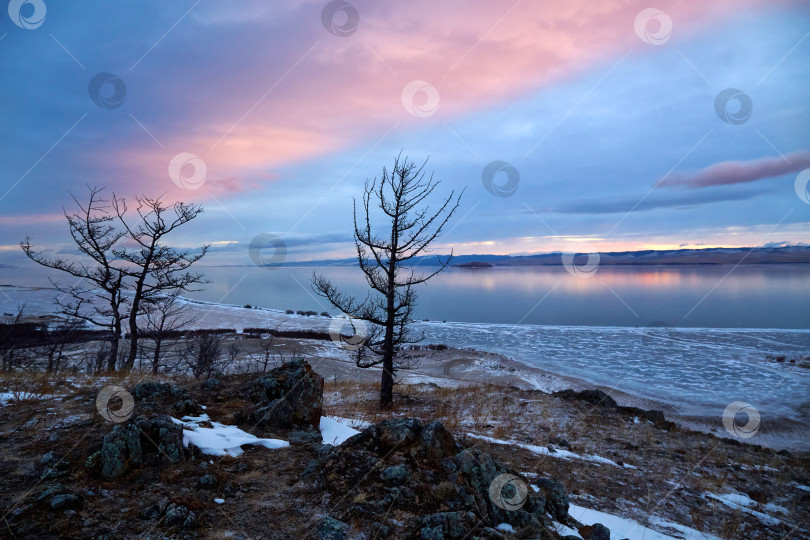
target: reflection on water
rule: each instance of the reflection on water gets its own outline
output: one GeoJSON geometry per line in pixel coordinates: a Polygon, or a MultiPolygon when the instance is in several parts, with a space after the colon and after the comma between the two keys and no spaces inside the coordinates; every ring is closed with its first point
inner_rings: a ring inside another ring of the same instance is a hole
{"type": "MultiPolygon", "coordinates": [[[[751,265],[747,266],[685,265],[631,267],[603,266],[590,278],[576,278],[561,267],[508,267],[477,270],[449,269],[418,289],[419,299],[416,316],[421,319],[512,324],[516,323],[549,325],[645,327],[656,321],[679,327],[756,328],[810,328],[810,265],[751,265]]],[[[203,300],[241,305],[248,304],[280,309],[297,309],[335,312],[323,300],[313,294],[309,284],[313,270],[324,273],[352,294],[365,295],[366,288],[361,272],[355,267],[299,268],[232,268],[200,267],[212,281],[205,291],[188,295],[203,300]]],[[[47,285],[45,274],[27,269],[0,269],[0,282],[29,285],[47,285]]]]}

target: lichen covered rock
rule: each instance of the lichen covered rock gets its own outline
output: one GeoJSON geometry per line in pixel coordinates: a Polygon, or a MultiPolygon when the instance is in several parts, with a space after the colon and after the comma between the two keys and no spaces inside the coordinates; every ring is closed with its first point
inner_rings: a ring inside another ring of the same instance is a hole
{"type": "Polygon", "coordinates": [[[303,360],[297,359],[274,369],[242,389],[243,394],[248,396],[256,404],[247,408],[237,415],[237,421],[249,422],[259,427],[274,427],[288,429],[294,426],[318,430],[323,406],[323,378],[312,370],[311,366],[303,360]]]}
{"type": "Polygon", "coordinates": [[[503,538],[502,534],[495,529],[500,523],[509,523],[522,537],[553,538],[546,513],[546,499],[543,492],[536,493],[530,489],[528,481],[516,472],[477,449],[460,449],[453,437],[439,421],[424,425],[415,418],[388,419],[371,426],[333,449],[325,456],[308,467],[303,476],[304,484],[325,495],[327,505],[331,500],[335,505],[334,517],[351,524],[355,517],[366,515],[396,515],[415,516],[403,521],[389,521],[377,524],[378,529],[384,527],[393,537],[455,539],[467,537],[472,529],[476,531],[474,536],[484,538],[503,538]],[[350,491],[357,495],[349,501],[342,495],[350,491]]]}
{"type": "Polygon", "coordinates": [[[187,450],[183,446],[182,426],[174,423],[169,415],[159,415],[154,417],[135,416],[125,423],[116,425],[104,438],[101,449],[89,456],[85,462],[86,466],[107,480],[119,477],[128,471],[144,464],[175,464],[186,459],[187,450]]]}

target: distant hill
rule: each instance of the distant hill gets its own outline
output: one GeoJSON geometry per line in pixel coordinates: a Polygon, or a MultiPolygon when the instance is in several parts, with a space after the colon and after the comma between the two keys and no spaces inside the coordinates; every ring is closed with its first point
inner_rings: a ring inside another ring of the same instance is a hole
{"type": "MultiPolygon", "coordinates": [[[[789,246],[785,247],[762,247],[650,250],[600,253],[600,265],[651,265],[718,264],[769,264],[792,263],[810,264],[810,246],[789,246]]],[[[554,266],[562,264],[561,251],[541,254],[517,256],[501,255],[462,255],[452,257],[453,267],[474,268],[471,264],[487,264],[495,267],[508,266],[554,266]]],[[[347,259],[299,262],[286,262],[284,266],[352,266],[357,264],[356,258],[347,259]]],[[[412,265],[436,265],[447,260],[447,255],[432,255],[412,259],[412,265]]],[[[580,254],[575,257],[575,264],[583,264],[587,258],[587,254],[580,254]]]]}
{"type": "MultiPolygon", "coordinates": [[[[687,265],[704,264],[708,265],[727,264],[776,264],[789,263],[810,264],[810,246],[777,247],[707,248],[703,249],[652,250],[600,253],[599,265],[687,265]]],[[[558,266],[563,264],[561,251],[541,254],[513,256],[507,255],[461,255],[452,257],[452,266],[462,268],[484,268],[483,263],[494,267],[519,266],[558,266]]],[[[288,267],[354,266],[358,264],[356,258],[307,261],[288,261],[283,264],[288,267]]],[[[411,265],[435,266],[446,262],[448,255],[432,255],[411,259],[411,265]]],[[[587,254],[577,254],[574,260],[577,265],[587,262],[587,254]]],[[[225,267],[249,265],[221,265],[225,267]]]]}
{"type": "MultiPolygon", "coordinates": [[[[600,253],[599,264],[604,265],[666,265],[689,264],[736,264],[740,263],[751,264],[806,263],[810,263],[810,246],[792,246],[790,247],[733,248],[684,249],[674,250],[653,250],[600,253]]],[[[561,264],[561,252],[537,255],[510,257],[504,261],[495,262],[495,266],[518,266],[557,265],[561,264]]],[[[575,262],[585,261],[587,255],[583,254],[575,257],[575,262]]]]}

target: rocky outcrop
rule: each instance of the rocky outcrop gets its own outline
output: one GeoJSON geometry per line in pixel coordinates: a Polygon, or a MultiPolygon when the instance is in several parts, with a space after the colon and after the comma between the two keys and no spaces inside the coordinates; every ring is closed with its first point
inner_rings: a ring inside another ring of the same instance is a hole
{"type": "Polygon", "coordinates": [[[264,427],[288,429],[292,427],[318,430],[323,406],[323,378],[313,371],[310,365],[303,360],[299,359],[284,364],[242,388],[242,392],[251,398],[254,404],[237,414],[237,421],[251,423],[258,427],[264,427]]]}
{"type": "Polygon", "coordinates": [[[197,415],[203,412],[201,408],[190,396],[187,390],[182,387],[164,382],[144,382],[136,385],[133,391],[134,398],[137,402],[145,400],[152,403],[160,405],[167,409],[169,413],[175,416],[180,417],[187,415],[197,415]]]}
{"type": "Polygon", "coordinates": [[[181,426],[174,423],[169,415],[158,415],[151,418],[143,416],[135,416],[125,423],[116,425],[104,438],[101,448],[88,457],[85,464],[91,471],[108,480],[120,477],[127,472],[144,464],[175,464],[186,459],[188,450],[183,447],[183,435],[181,426]]]}
{"type": "Polygon", "coordinates": [[[554,396],[570,400],[577,400],[587,402],[598,408],[613,409],[628,416],[634,416],[648,420],[658,428],[670,431],[678,430],[676,424],[666,420],[663,411],[654,409],[647,410],[631,406],[621,406],[610,396],[601,390],[597,389],[592,389],[577,391],[569,389],[553,393],[554,396]]]}
{"type": "Polygon", "coordinates": [[[567,520],[567,498],[561,484],[548,485],[553,502],[547,503],[546,491],[535,492],[523,476],[478,449],[461,449],[441,423],[434,422],[424,425],[416,418],[387,420],[371,426],[332,450],[323,458],[311,464],[303,475],[304,482],[319,492],[327,493],[338,512],[333,513],[333,518],[350,523],[353,517],[368,515],[384,516],[399,511],[415,516],[405,524],[383,523],[376,525],[396,537],[450,539],[467,537],[473,529],[476,537],[503,538],[502,534],[494,528],[507,522],[523,537],[554,538],[546,512],[550,508],[567,520]],[[358,493],[352,500],[344,501],[341,496],[348,492],[358,493]]]}
{"type": "Polygon", "coordinates": [[[618,405],[616,401],[610,396],[601,390],[597,389],[592,389],[577,391],[569,388],[565,390],[556,392],[553,395],[567,399],[574,399],[587,402],[597,406],[601,406],[609,408],[616,408],[618,405]]]}
{"type": "Polygon", "coordinates": [[[557,521],[561,523],[566,523],[568,519],[569,501],[564,485],[550,478],[540,478],[534,482],[545,498],[545,511],[557,521]]]}

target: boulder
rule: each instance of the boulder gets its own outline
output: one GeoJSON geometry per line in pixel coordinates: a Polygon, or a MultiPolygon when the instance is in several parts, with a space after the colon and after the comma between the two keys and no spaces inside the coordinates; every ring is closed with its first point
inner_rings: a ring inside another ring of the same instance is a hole
{"type": "Polygon", "coordinates": [[[381,479],[386,483],[392,485],[402,485],[406,483],[410,477],[410,472],[407,466],[403,465],[394,465],[383,469],[380,475],[381,479]]]}
{"type": "Polygon", "coordinates": [[[236,415],[237,421],[249,422],[258,426],[275,427],[287,429],[294,426],[319,430],[323,404],[323,378],[313,371],[310,365],[301,359],[296,359],[272,370],[257,380],[243,387],[241,391],[253,400],[255,404],[236,415]]]}
{"type": "Polygon", "coordinates": [[[328,516],[320,521],[316,527],[314,537],[318,540],[343,540],[345,537],[348,530],[348,525],[330,516],[328,516]]]}
{"type": "Polygon", "coordinates": [[[187,390],[182,387],[164,382],[143,382],[136,385],[133,390],[133,394],[136,402],[143,401],[153,402],[168,408],[172,415],[180,417],[188,415],[196,415],[201,414],[202,409],[190,396],[187,390]]]}
{"type": "Polygon", "coordinates": [[[535,483],[540,489],[545,498],[545,511],[557,521],[561,523],[568,523],[569,500],[564,485],[552,479],[546,478],[539,478],[535,483]]]}
{"type": "Polygon", "coordinates": [[[187,450],[183,446],[182,426],[174,423],[168,415],[159,415],[153,418],[135,416],[125,423],[116,425],[105,437],[100,450],[90,455],[84,464],[103,478],[108,480],[120,477],[127,471],[147,463],[166,464],[175,464],[186,459],[187,450]]]}
{"type": "Polygon", "coordinates": [[[596,523],[589,526],[584,526],[579,529],[580,534],[584,540],[611,540],[609,529],[600,523],[596,523]]]}
{"type": "Polygon", "coordinates": [[[192,529],[198,527],[198,522],[195,513],[184,506],[174,503],[172,503],[167,507],[165,515],[165,525],[169,527],[180,527],[184,529],[192,529]]]}
{"type": "Polygon", "coordinates": [[[594,405],[609,408],[613,408],[617,407],[617,402],[610,396],[601,390],[597,389],[590,389],[577,392],[572,389],[567,389],[562,391],[556,392],[552,395],[568,399],[574,399],[588,402],[594,405]]]}

